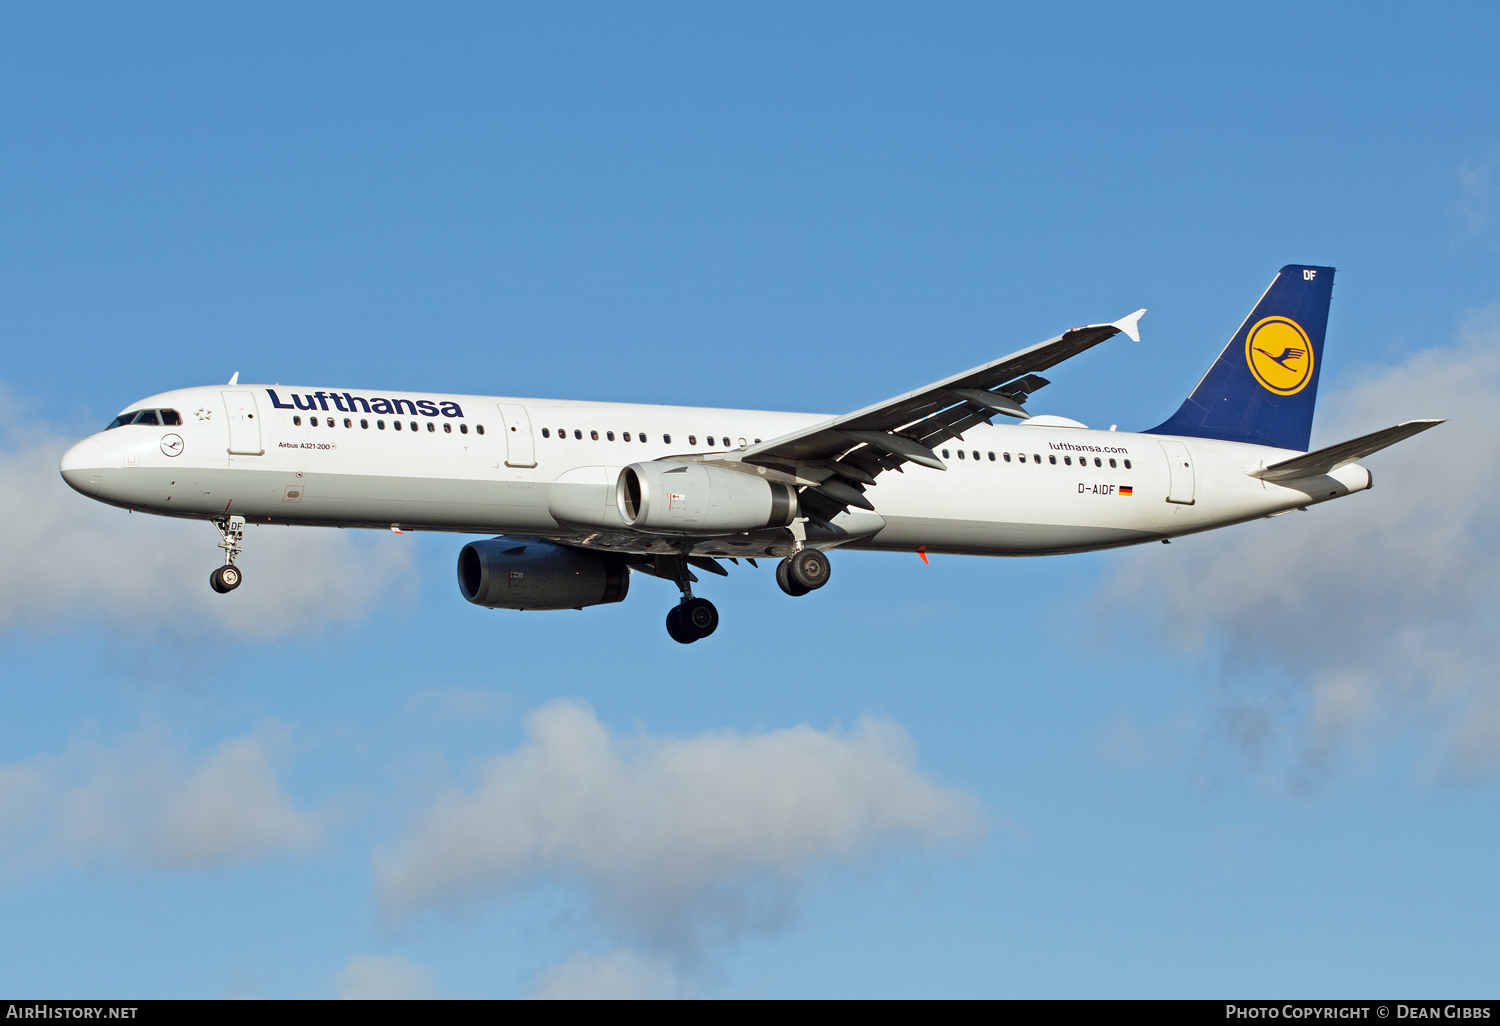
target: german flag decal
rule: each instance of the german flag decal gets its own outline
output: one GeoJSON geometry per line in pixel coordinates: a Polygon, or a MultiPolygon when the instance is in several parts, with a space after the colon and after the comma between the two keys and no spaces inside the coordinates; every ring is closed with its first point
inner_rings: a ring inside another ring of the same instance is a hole
{"type": "Polygon", "coordinates": [[[1120,486],[1118,490],[1119,495],[1127,497],[1133,496],[1133,486],[1120,486]]]}

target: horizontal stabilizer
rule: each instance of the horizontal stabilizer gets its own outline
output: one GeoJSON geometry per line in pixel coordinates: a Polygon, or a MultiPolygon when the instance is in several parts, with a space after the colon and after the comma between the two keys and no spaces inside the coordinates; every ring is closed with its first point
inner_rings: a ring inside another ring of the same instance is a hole
{"type": "Polygon", "coordinates": [[[1324,475],[1407,438],[1443,423],[1439,418],[1410,421],[1250,472],[1250,476],[1273,482],[1324,475]]]}

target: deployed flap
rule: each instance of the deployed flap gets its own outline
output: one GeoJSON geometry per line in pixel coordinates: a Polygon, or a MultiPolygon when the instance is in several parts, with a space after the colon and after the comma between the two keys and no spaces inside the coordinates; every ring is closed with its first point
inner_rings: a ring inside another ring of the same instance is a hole
{"type": "Polygon", "coordinates": [[[760,459],[802,461],[835,458],[849,450],[854,439],[873,445],[873,436],[900,433],[875,445],[881,451],[874,463],[892,468],[907,460],[940,467],[935,457],[925,457],[930,449],[1001,412],[1011,416],[1025,415],[1019,404],[1038,384],[1016,380],[1040,372],[1077,355],[1123,331],[1135,339],[1142,310],[1111,324],[1089,325],[1072,329],[1057,337],[887,401],[750,447],[742,458],[749,463],[760,459]],[[994,398],[974,395],[970,390],[993,392],[994,398]]]}
{"type": "Polygon", "coordinates": [[[1407,438],[1443,423],[1442,419],[1424,419],[1411,421],[1347,441],[1250,472],[1250,476],[1273,482],[1324,475],[1407,438]]]}

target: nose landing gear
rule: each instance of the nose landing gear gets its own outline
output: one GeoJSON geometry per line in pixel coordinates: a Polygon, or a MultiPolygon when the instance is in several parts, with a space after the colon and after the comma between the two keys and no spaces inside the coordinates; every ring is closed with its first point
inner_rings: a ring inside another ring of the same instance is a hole
{"type": "Polygon", "coordinates": [[[237,588],[242,582],[242,573],[234,564],[235,558],[241,553],[245,524],[245,519],[240,516],[233,516],[213,521],[221,536],[219,547],[225,550],[225,564],[212,572],[210,576],[210,585],[216,593],[225,594],[237,588]]]}

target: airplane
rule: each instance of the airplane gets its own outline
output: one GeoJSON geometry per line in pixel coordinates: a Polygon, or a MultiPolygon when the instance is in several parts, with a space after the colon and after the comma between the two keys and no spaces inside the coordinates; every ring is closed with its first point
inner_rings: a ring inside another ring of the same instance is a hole
{"type": "Polygon", "coordinates": [[[461,597],[481,607],[527,610],[578,609],[625,599],[633,573],[665,578],[681,592],[665,621],[670,638],[687,645],[714,634],[720,618],[714,604],[693,594],[698,572],[728,576],[722,561],[776,559],[775,579],[786,595],[803,596],[828,584],[834,549],[1013,557],[1074,553],[1151,543],[1298,510],[1370,489],[1373,476],[1357,461],[1443,421],[1417,419],[1312,452],[1308,450],[1335,269],[1292,264],[1282,268],[1193,391],[1169,420],[1142,432],[1091,429],[1076,420],[1025,409],[1051,369],[1122,333],[1137,342],[1143,309],[1110,323],[1087,325],[894,398],[842,415],[267,385],[205,386],[168,391],[131,404],[102,431],[74,445],[61,459],[61,475],[78,493],[117,507],[214,523],[224,555],[209,584],[224,595],[239,587],[246,528],[253,523],[484,534],[459,548],[457,575],[461,597]]]}

